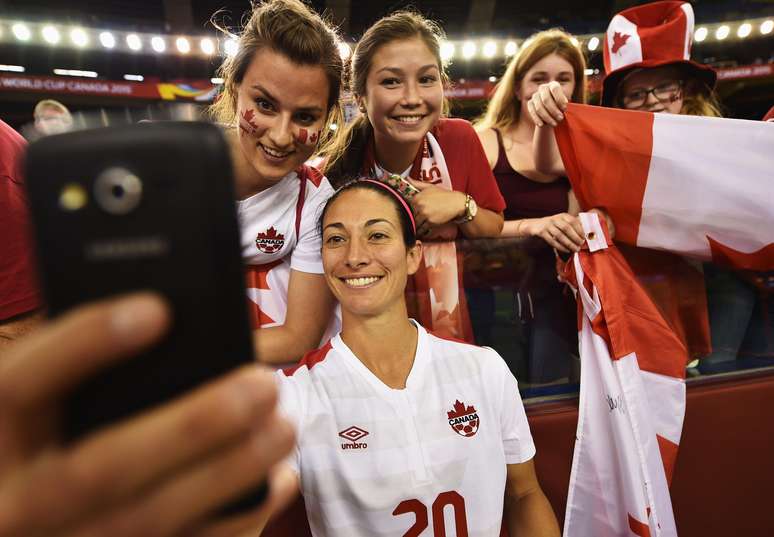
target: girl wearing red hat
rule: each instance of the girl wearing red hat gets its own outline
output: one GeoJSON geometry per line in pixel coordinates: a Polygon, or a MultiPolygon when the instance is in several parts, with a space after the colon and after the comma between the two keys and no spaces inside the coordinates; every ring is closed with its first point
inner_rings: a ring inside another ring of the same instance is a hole
{"type": "MultiPolygon", "coordinates": [[[[721,117],[714,90],[717,75],[711,67],[690,61],[690,53],[694,29],[694,15],[690,3],[677,1],[664,1],[633,7],[614,16],[609,24],[604,45],[605,75],[601,99],[603,106],[650,112],[721,117]]],[[[755,299],[754,291],[732,272],[705,263],[704,272],[713,353],[702,362],[702,370],[708,372],[723,369],[723,364],[734,360],[744,337],[755,299]]],[[[535,159],[537,170],[564,170],[552,130],[562,119],[568,101],[555,82],[541,86],[528,105],[530,115],[537,126],[535,159]]],[[[689,348],[698,351],[687,334],[689,348]]],[[[699,327],[686,326],[687,333],[699,327]]],[[[638,249],[632,254],[640,258],[638,249]]],[[[687,285],[700,283],[694,280],[687,285]]]]}

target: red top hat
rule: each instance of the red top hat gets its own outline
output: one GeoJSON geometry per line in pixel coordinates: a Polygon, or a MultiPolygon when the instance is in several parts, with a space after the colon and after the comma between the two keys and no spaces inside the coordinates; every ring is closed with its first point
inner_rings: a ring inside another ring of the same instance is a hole
{"type": "Polygon", "coordinates": [[[711,67],[690,61],[690,54],[694,30],[694,14],[690,3],[679,1],[660,1],[630,8],[621,12],[613,17],[607,30],[603,51],[606,76],[603,81],[602,98],[602,106],[612,106],[618,86],[625,76],[634,69],[673,65],[678,65],[691,76],[703,81],[708,90],[714,88],[717,76],[711,67]]]}

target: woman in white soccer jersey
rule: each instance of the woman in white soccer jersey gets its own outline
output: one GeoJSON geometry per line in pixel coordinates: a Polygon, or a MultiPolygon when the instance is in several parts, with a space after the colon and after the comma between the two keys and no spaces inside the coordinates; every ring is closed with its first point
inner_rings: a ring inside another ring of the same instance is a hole
{"type": "Polygon", "coordinates": [[[299,479],[312,533],[317,536],[414,535],[499,536],[503,518],[512,535],[559,536],[556,518],[536,479],[532,460],[535,450],[515,379],[496,351],[436,337],[408,317],[404,292],[408,276],[418,269],[422,254],[411,209],[393,188],[370,178],[346,185],[329,200],[321,217],[322,253],[326,281],[343,308],[343,331],[322,348],[306,355],[297,367],[278,373],[282,408],[297,427],[297,448],[288,463],[299,479]]]}
{"type": "Polygon", "coordinates": [[[240,37],[238,52],[220,68],[225,89],[211,111],[217,120],[231,127],[228,132],[232,145],[243,253],[247,267],[248,289],[254,328],[258,329],[256,347],[259,360],[271,363],[286,363],[297,359],[310,349],[316,348],[332,315],[333,299],[324,281],[316,223],[321,206],[333,192],[326,179],[314,169],[303,165],[330,131],[329,126],[340,118],[338,101],[341,82],[342,63],[336,33],[316,14],[298,0],[269,0],[255,8],[240,37]]]}

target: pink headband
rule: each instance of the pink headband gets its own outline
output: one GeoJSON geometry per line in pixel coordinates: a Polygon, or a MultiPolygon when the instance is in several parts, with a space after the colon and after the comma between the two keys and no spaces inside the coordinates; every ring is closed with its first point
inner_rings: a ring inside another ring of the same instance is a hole
{"type": "Polygon", "coordinates": [[[404,209],[410,220],[413,232],[416,236],[416,226],[414,217],[412,212],[409,206],[403,197],[396,191],[392,187],[388,185],[383,182],[372,179],[366,178],[364,179],[360,179],[359,182],[365,182],[372,183],[378,185],[383,188],[394,196],[399,202],[404,209]]]}

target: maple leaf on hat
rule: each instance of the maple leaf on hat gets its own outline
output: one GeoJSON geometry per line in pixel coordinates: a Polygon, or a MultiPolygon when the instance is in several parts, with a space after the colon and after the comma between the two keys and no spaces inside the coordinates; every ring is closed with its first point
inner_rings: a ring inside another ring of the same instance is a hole
{"type": "Polygon", "coordinates": [[[616,53],[626,44],[628,40],[631,36],[627,34],[622,34],[619,32],[615,32],[613,36],[613,45],[611,49],[611,53],[616,53]]]}

